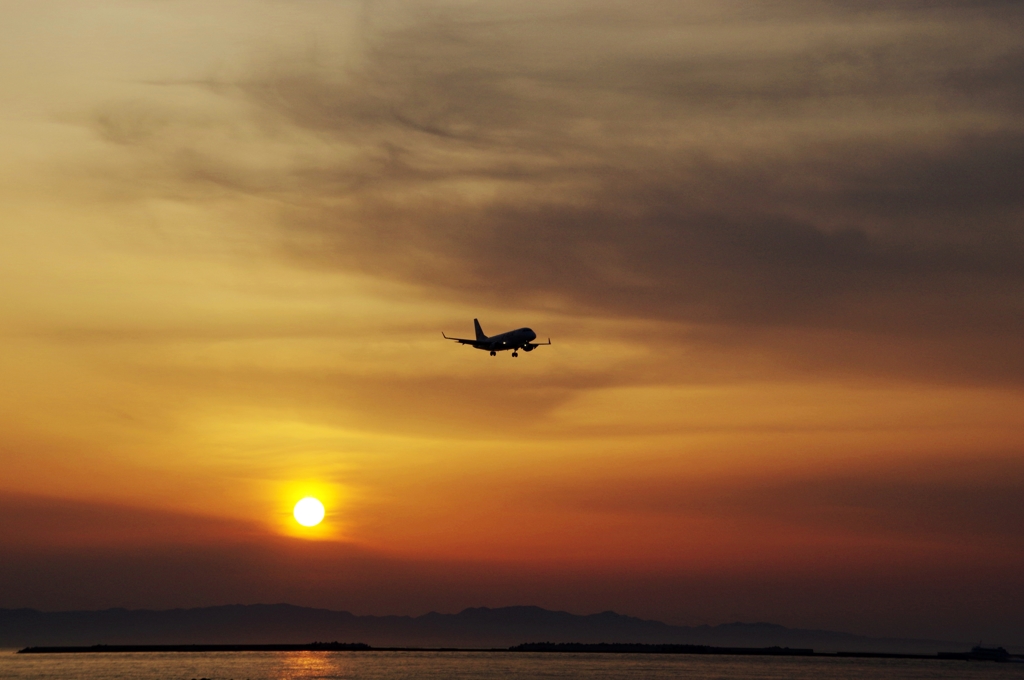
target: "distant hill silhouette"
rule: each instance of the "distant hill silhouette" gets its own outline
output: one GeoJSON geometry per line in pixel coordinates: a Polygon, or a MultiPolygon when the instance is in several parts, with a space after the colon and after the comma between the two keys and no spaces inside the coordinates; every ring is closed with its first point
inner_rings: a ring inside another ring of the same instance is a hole
{"type": "Polygon", "coordinates": [[[362,642],[375,646],[453,647],[480,648],[508,647],[530,642],[686,644],[728,647],[770,647],[812,648],[818,651],[867,651],[934,654],[939,651],[963,651],[965,644],[936,641],[873,638],[832,631],[792,629],[768,623],[734,623],[715,626],[686,627],[621,615],[611,611],[586,616],[528,606],[496,608],[469,608],[457,614],[430,613],[420,616],[357,616],[347,612],[279,604],[259,604],[154,611],[118,609],[94,611],[46,612],[28,609],[0,609],[0,647],[112,644],[173,644],[306,643],[316,641],[362,642]]]}

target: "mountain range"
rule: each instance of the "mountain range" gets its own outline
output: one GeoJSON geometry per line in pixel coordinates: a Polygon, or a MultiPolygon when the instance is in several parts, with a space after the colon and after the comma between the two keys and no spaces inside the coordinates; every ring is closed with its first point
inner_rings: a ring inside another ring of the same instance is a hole
{"type": "Polygon", "coordinates": [[[52,645],[135,644],[303,643],[318,641],[362,642],[377,647],[413,647],[504,648],[528,642],[691,644],[730,647],[770,647],[812,648],[816,651],[854,651],[934,654],[939,651],[963,651],[971,645],[946,641],[876,638],[832,631],[795,629],[768,623],[732,623],[713,626],[679,626],[623,615],[610,611],[584,616],[530,606],[468,608],[456,614],[429,613],[419,616],[360,616],[348,612],[280,604],[258,604],[163,610],[110,609],[93,611],[43,612],[31,609],[0,609],[0,648],[52,645]]]}

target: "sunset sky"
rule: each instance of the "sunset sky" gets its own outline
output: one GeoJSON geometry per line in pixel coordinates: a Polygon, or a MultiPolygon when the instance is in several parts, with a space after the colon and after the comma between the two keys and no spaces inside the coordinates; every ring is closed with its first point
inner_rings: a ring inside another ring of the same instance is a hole
{"type": "Polygon", "coordinates": [[[585,614],[607,610],[684,625],[754,620],[867,634],[1024,644],[1024,4],[1009,0],[581,1],[100,0],[95,2],[8,0],[0,15],[0,606],[50,610],[285,602],[372,614],[411,614],[526,603],[585,614]],[[528,325],[553,346],[494,358],[440,336],[472,337],[474,316],[490,334],[528,325]],[[304,495],[323,500],[327,520],[310,530],[296,524],[290,509],[304,495]]]}

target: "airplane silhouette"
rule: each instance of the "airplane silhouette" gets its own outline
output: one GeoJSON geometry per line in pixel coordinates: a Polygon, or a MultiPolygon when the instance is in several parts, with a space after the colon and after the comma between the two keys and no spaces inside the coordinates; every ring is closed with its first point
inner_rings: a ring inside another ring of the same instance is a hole
{"type": "Polygon", "coordinates": [[[489,351],[491,356],[495,356],[498,351],[512,350],[512,357],[518,357],[518,349],[528,352],[532,351],[538,346],[551,344],[550,337],[546,343],[538,343],[532,342],[537,336],[531,328],[521,328],[490,337],[484,334],[478,320],[474,319],[476,338],[472,339],[453,338],[446,335],[442,332],[443,338],[455,341],[461,344],[467,344],[478,349],[489,351]]]}

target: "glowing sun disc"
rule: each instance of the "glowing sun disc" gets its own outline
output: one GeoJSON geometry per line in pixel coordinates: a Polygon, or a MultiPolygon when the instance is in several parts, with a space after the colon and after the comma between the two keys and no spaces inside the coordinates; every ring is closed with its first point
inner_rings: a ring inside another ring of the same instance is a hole
{"type": "Polygon", "coordinates": [[[325,509],[322,503],[318,499],[311,497],[306,497],[297,502],[294,507],[293,514],[297,522],[304,526],[311,527],[320,523],[323,519],[325,515],[325,509]]]}

